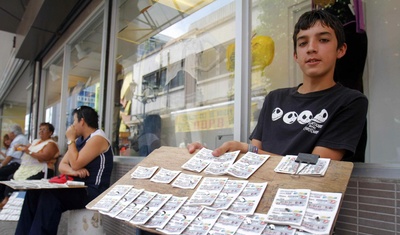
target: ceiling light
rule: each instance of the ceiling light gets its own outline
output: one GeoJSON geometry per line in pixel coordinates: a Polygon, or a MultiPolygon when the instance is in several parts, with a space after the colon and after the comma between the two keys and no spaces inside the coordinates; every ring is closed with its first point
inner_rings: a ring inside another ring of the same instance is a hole
{"type": "Polygon", "coordinates": [[[75,47],[75,48],[77,51],[77,56],[79,60],[81,60],[86,57],[89,53],[89,50],[86,50],[82,49],[81,45],[80,44],[76,44],[75,47]]]}
{"type": "Polygon", "coordinates": [[[49,69],[49,73],[50,77],[53,82],[56,81],[61,78],[61,74],[62,70],[61,66],[58,66],[53,64],[51,65],[50,65],[49,69]]]}
{"type": "Polygon", "coordinates": [[[140,12],[141,13],[145,12],[145,11],[152,6],[152,2],[149,0],[138,0],[138,1],[137,5],[140,12]]]}
{"type": "Polygon", "coordinates": [[[207,4],[212,2],[215,0],[152,0],[155,2],[165,5],[169,7],[177,10],[181,12],[185,12],[198,6],[201,5],[207,4]]]}

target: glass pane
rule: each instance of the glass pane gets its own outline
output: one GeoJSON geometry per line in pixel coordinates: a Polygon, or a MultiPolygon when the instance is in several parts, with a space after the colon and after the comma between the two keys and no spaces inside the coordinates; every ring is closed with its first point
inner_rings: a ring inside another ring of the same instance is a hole
{"type": "Polygon", "coordinates": [[[296,0],[281,1],[269,0],[252,0],[252,29],[253,33],[251,42],[252,54],[252,83],[251,88],[252,104],[250,130],[253,130],[258,120],[258,116],[262,106],[265,97],[270,91],[284,87],[295,86],[302,81],[301,73],[294,62],[293,55],[293,47],[292,36],[294,25],[301,14],[311,9],[311,1],[304,1],[300,3],[296,0]]]}
{"type": "Polygon", "coordinates": [[[116,136],[121,155],[135,155],[146,156],[155,148],[161,145],[176,146],[184,146],[188,143],[195,141],[200,141],[212,148],[233,137],[233,73],[227,66],[227,48],[233,41],[235,34],[235,6],[233,0],[197,0],[193,1],[177,0],[173,6],[167,1],[161,0],[153,4],[149,1],[143,0],[121,0],[119,12],[118,54],[116,62],[117,66],[121,66],[120,87],[120,115],[119,135],[116,136]]]}
{"type": "Polygon", "coordinates": [[[67,111],[68,115],[67,122],[67,127],[73,123],[72,110],[82,105],[89,106],[97,110],[101,104],[99,99],[100,89],[100,77],[101,55],[103,27],[103,14],[100,14],[96,19],[91,22],[88,26],[71,45],[71,55],[70,68],[68,80],[68,88],[67,111]]]}
{"type": "Polygon", "coordinates": [[[44,103],[46,112],[45,117],[45,122],[51,123],[55,128],[53,136],[58,140],[59,133],[60,111],[61,85],[62,87],[62,77],[63,55],[61,55],[47,68],[46,79],[45,99],[44,103]]]}

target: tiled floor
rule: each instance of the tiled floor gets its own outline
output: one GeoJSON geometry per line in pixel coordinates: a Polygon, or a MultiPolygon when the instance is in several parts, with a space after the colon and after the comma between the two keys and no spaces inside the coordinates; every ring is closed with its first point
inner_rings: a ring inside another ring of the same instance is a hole
{"type": "MultiPolygon", "coordinates": [[[[1,235],[14,235],[17,224],[17,222],[13,221],[0,221],[1,235]]],[[[67,213],[64,213],[61,218],[60,224],[58,230],[58,235],[67,235],[68,233],[68,218],[67,213]]]]}

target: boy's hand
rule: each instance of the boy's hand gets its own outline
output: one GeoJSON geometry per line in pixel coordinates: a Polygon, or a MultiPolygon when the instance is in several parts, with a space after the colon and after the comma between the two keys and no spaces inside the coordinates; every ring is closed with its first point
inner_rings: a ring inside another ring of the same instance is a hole
{"type": "Polygon", "coordinates": [[[74,125],[70,125],[72,126],[69,126],[66,132],[66,136],[68,140],[75,140],[77,138],[76,133],[76,131],[74,125]]]}
{"type": "Polygon", "coordinates": [[[204,147],[201,143],[197,142],[195,142],[188,144],[187,147],[188,150],[191,154],[195,152],[195,151],[204,147]]]}
{"type": "Polygon", "coordinates": [[[85,168],[84,168],[71,172],[71,174],[69,174],[69,175],[81,178],[85,178],[85,177],[89,176],[89,173],[87,169],[85,168]]]}
{"type": "Polygon", "coordinates": [[[235,141],[230,141],[223,143],[219,148],[215,149],[212,153],[214,156],[219,156],[227,152],[230,152],[240,150],[240,152],[244,153],[247,152],[248,146],[248,144],[246,143],[235,141]]]}

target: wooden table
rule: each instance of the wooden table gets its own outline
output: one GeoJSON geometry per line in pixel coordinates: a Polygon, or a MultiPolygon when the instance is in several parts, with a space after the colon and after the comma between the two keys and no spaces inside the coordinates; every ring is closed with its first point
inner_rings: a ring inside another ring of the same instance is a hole
{"type": "MultiPolygon", "coordinates": [[[[353,169],[353,163],[349,162],[336,161],[332,160],[324,177],[316,176],[303,176],[275,173],[274,169],[281,160],[281,156],[271,156],[248,180],[252,182],[269,182],[266,190],[256,210],[257,213],[267,213],[274,199],[276,193],[279,188],[290,189],[311,189],[312,191],[333,192],[338,192],[344,195],[353,169]]],[[[177,196],[185,196],[189,197],[193,194],[195,190],[175,188],[168,184],[157,183],[153,182],[148,179],[132,179],[131,174],[138,166],[149,167],[156,166],[170,170],[178,170],[184,173],[191,174],[199,174],[205,177],[226,177],[237,180],[238,178],[226,175],[222,176],[213,176],[202,173],[198,173],[182,169],[181,166],[194,155],[188,153],[187,149],[172,147],[161,147],[142,160],[137,166],[132,169],[116,182],[114,185],[132,185],[136,188],[159,193],[168,193],[177,196]]],[[[97,198],[88,204],[88,208],[92,206],[109,191],[111,187],[97,198]]],[[[157,233],[157,231],[141,227],[143,229],[157,233]]]]}

